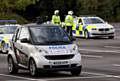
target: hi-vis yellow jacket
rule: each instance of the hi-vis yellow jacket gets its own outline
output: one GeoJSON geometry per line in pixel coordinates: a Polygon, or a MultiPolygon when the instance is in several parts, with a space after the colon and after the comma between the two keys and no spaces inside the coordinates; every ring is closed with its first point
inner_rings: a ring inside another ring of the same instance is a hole
{"type": "Polygon", "coordinates": [[[69,15],[67,15],[65,19],[65,25],[68,26],[73,26],[73,19],[74,21],[73,16],[69,15]]]}
{"type": "Polygon", "coordinates": [[[52,23],[55,24],[60,24],[61,23],[60,16],[58,15],[53,15],[52,18],[52,23]]]}

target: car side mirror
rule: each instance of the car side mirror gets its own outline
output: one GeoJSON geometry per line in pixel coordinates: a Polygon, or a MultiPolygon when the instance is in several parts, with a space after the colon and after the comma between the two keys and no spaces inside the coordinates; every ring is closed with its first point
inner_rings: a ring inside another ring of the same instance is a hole
{"type": "Polygon", "coordinates": [[[20,40],[22,43],[30,43],[30,41],[26,38],[24,38],[20,40]]]}

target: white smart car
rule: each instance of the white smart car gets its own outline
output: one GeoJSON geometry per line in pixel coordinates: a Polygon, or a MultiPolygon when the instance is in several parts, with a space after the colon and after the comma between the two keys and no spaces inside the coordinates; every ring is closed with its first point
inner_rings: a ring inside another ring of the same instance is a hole
{"type": "Polygon", "coordinates": [[[76,44],[75,45],[71,39],[65,32],[61,27],[54,25],[40,24],[42,25],[28,25],[20,27],[17,29],[14,35],[11,43],[12,45],[11,51],[9,51],[8,58],[8,64],[9,72],[12,73],[17,73],[18,71],[18,69],[27,69],[29,70],[31,75],[34,76],[40,73],[38,72],[44,70],[49,71],[69,71],[73,74],[71,75],[79,75],[81,72],[82,65],[81,64],[81,56],[78,50],[78,46],[76,44]]]}
{"type": "Polygon", "coordinates": [[[83,37],[87,38],[94,37],[107,37],[111,39],[115,38],[114,37],[115,32],[115,28],[111,25],[109,24],[99,17],[91,16],[83,16],[81,17],[76,17],[74,20],[74,25],[72,29],[73,30],[72,33],[73,31],[73,36],[78,37],[83,37]]]}

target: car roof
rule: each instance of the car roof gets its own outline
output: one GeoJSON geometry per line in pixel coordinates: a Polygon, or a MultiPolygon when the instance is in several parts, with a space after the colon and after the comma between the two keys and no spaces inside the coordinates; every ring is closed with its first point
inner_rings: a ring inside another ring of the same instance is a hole
{"type": "Polygon", "coordinates": [[[20,27],[20,25],[18,24],[3,24],[5,25],[0,25],[0,27],[5,27],[10,26],[8,27],[12,26],[15,26],[20,27]]]}
{"type": "Polygon", "coordinates": [[[60,25],[48,24],[25,24],[27,25],[23,25],[23,27],[53,27],[58,26],[60,25]]]}
{"type": "Polygon", "coordinates": [[[82,16],[84,17],[77,17],[80,18],[84,19],[87,18],[99,18],[101,17],[93,16],[86,16],[88,17],[82,16]]]}

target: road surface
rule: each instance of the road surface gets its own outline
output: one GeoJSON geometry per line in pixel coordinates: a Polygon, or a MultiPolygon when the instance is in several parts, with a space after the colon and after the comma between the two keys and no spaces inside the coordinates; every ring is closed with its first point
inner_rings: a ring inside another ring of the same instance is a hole
{"type": "Polygon", "coordinates": [[[79,46],[79,50],[82,56],[82,63],[83,67],[81,75],[77,76],[78,77],[72,76],[71,76],[69,72],[64,72],[50,73],[46,73],[42,74],[39,76],[34,78],[30,76],[28,71],[22,70],[20,70],[18,74],[14,75],[10,75],[8,72],[7,67],[7,63],[6,59],[7,59],[5,54],[0,54],[0,81],[120,81],[120,23],[113,23],[116,29],[115,39],[100,38],[88,39],[81,38],[77,38],[76,42],[79,46]]]}

